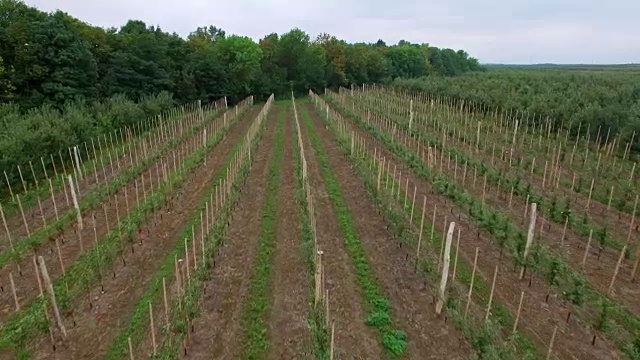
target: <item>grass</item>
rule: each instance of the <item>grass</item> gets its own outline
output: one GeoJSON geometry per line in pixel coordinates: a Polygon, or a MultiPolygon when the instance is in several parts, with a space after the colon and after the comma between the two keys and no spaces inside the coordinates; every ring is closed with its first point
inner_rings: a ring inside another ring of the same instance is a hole
{"type": "Polygon", "coordinates": [[[376,280],[371,267],[367,260],[367,256],[359,238],[351,215],[342,196],[342,191],[339,183],[329,165],[327,155],[314,128],[308,112],[303,107],[302,114],[305,121],[310,139],[325,182],[326,191],[332,203],[345,243],[346,248],[356,270],[356,276],[363,293],[367,315],[365,323],[378,331],[381,343],[386,353],[394,357],[403,355],[406,351],[407,343],[406,333],[395,326],[391,317],[389,300],[383,296],[379,285],[376,280]]]}
{"type": "Polygon", "coordinates": [[[243,354],[240,358],[247,359],[265,359],[269,350],[269,342],[267,331],[266,315],[269,309],[270,280],[276,241],[278,192],[280,176],[282,170],[283,148],[283,132],[285,111],[282,107],[279,112],[274,152],[271,166],[269,170],[266,187],[266,195],[262,213],[262,231],[258,240],[258,252],[250,282],[248,294],[244,304],[243,317],[243,354]]]}

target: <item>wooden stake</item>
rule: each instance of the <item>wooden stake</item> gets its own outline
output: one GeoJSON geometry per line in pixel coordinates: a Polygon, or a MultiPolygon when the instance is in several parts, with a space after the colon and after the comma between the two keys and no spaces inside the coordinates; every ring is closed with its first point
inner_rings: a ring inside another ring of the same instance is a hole
{"type": "Polygon", "coordinates": [[[63,338],[66,339],[67,335],[66,330],[63,324],[57,304],[54,291],[51,280],[48,273],[44,258],[42,256],[38,256],[38,261],[40,269],[51,307],[52,307],[57,328],[61,333],[63,338]]]}
{"type": "Polygon", "coordinates": [[[10,184],[6,170],[4,172],[6,182],[12,198],[12,202],[16,203],[15,202],[15,197],[10,184]]]}
{"type": "Polygon", "coordinates": [[[0,206],[0,215],[2,219],[5,231],[6,231],[7,237],[9,241],[12,253],[13,252],[15,252],[15,250],[11,234],[7,224],[3,209],[1,203],[0,206]]]}
{"type": "Polygon", "coordinates": [[[21,214],[23,221],[27,234],[28,238],[29,237],[31,236],[29,227],[28,226],[21,202],[20,200],[20,196],[18,195],[16,195],[16,196],[21,214]]]}
{"type": "Polygon", "coordinates": [[[154,321],[152,307],[151,301],[149,301],[149,308],[150,322],[150,326],[152,339],[153,355],[156,356],[157,352],[156,340],[155,335],[154,321]]]}
{"type": "Polygon", "coordinates": [[[16,290],[15,284],[12,272],[9,273],[10,283],[14,300],[15,304],[16,312],[18,312],[20,311],[20,307],[17,295],[16,290]]]}
{"type": "Polygon", "coordinates": [[[448,277],[449,268],[450,260],[450,253],[452,242],[453,234],[455,227],[455,223],[451,222],[448,229],[446,239],[446,243],[444,253],[443,266],[441,276],[441,281],[439,289],[439,299],[436,305],[436,313],[441,315],[442,308],[444,304],[445,293],[448,277]]]}
{"type": "Polygon", "coordinates": [[[128,344],[129,350],[130,360],[135,360],[134,357],[132,343],[130,335],[128,338],[128,344]]]}
{"type": "Polygon", "coordinates": [[[167,327],[170,328],[170,323],[168,307],[167,295],[166,286],[166,280],[164,276],[162,281],[163,287],[163,296],[164,306],[165,316],[167,323],[167,327]]]}
{"type": "Polygon", "coordinates": [[[611,280],[608,290],[608,294],[611,295],[613,291],[613,287],[621,265],[623,259],[627,248],[626,244],[620,253],[620,255],[611,280]]]}
{"type": "Polygon", "coordinates": [[[455,281],[456,277],[457,267],[459,253],[460,237],[461,233],[461,229],[459,228],[458,228],[456,244],[456,250],[454,264],[452,279],[452,281],[455,281]]]}
{"type": "MultiPolygon", "coordinates": [[[[533,241],[534,235],[536,218],[537,214],[537,204],[532,202],[531,207],[531,213],[530,222],[527,235],[527,240],[523,256],[523,260],[525,263],[533,241]]],[[[520,280],[524,279],[525,266],[523,266],[521,270],[520,276],[520,280]]]]}
{"type": "Polygon", "coordinates": [[[551,359],[552,351],[556,335],[558,327],[556,326],[555,325],[554,329],[550,343],[546,359],[548,360],[551,359]]]}
{"type": "Polygon", "coordinates": [[[487,321],[490,313],[495,287],[496,280],[498,271],[498,265],[496,265],[493,278],[491,290],[489,300],[487,307],[485,318],[485,322],[487,321]]]}
{"type": "Polygon", "coordinates": [[[74,206],[76,209],[77,215],[78,229],[81,230],[83,229],[83,222],[81,213],[73,182],[72,176],[68,174],[68,179],[73,202],[74,206]]]}
{"type": "Polygon", "coordinates": [[[593,229],[590,229],[588,241],[587,246],[586,246],[582,261],[581,266],[582,271],[584,271],[586,261],[590,247],[592,239],[593,231],[593,229]]]}
{"type": "Polygon", "coordinates": [[[518,307],[516,318],[513,326],[512,333],[515,333],[517,330],[518,325],[521,313],[522,305],[523,303],[524,291],[522,291],[521,294],[518,307]]]}
{"type": "Polygon", "coordinates": [[[335,332],[335,320],[332,324],[331,331],[330,351],[330,360],[333,360],[334,358],[335,340],[335,336],[334,338],[335,332]]]}
{"type": "Polygon", "coordinates": [[[420,251],[423,232],[424,221],[426,206],[426,196],[424,196],[423,199],[422,213],[420,226],[419,237],[416,254],[415,267],[416,271],[417,271],[419,260],[420,251]]]}
{"type": "Polygon", "coordinates": [[[466,318],[466,316],[468,312],[471,300],[473,288],[475,277],[477,265],[478,255],[479,249],[480,248],[476,247],[475,252],[474,262],[471,279],[470,281],[470,285],[467,297],[467,300],[464,314],[463,318],[466,318]]]}

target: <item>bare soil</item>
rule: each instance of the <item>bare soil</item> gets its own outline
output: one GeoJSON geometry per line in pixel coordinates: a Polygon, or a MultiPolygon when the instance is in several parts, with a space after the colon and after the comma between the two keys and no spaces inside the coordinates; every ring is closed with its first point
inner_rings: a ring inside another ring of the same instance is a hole
{"type": "Polygon", "coordinates": [[[219,247],[211,277],[205,284],[205,294],[202,300],[201,315],[193,323],[194,331],[187,346],[187,354],[181,357],[191,359],[227,359],[236,358],[242,350],[241,343],[242,320],[244,300],[248,293],[251,273],[256,256],[257,244],[262,227],[261,211],[264,202],[267,177],[274,155],[275,136],[277,124],[276,119],[280,110],[275,104],[267,120],[267,127],[252,158],[253,164],[236,206],[226,239],[219,247]]]}
{"type": "Polygon", "coordinates": [[[309,299],[311,279],[309,275],[307,264],[304,260],[301,232],[296,202],[296,181],[294,171],[294,163],[293,148],[298,146],[293,135],[293,120],[292,107],[287,107],[286,111],[283,144],[284,153],[283,162],[283,170],[280,176],[277,217],[278,221],[276,236],[277,239],[271,285],[271,309],[268,324],[268,337],[271,345],[268,358],[273,360],[298,358],[309,349],[310,338],[308,332],[307,322],[310,306],[309,299]]]}
{"type": "MultiPolygon", "coordinates": [[[[315,203],[318,249],[323,251],[323,265],[325,269],[326,287],[329,293],[330,315],[336,321],[335,330],[335,351],[336,359],[383,359],[383,353],[377,332],[365,324],[366,315],[364,307],[362,291],[357,281],[353,264],[346,250],[342,233],[331,201],[326,191],[325,180],[322,175],[319,164],[309,138],[306,124],[302,122],[301,128],[305,149],[305,153],[308,164],[308,175],[315,203]]],[[[299,106],[303,106],[302,101],[299,106]]]]}

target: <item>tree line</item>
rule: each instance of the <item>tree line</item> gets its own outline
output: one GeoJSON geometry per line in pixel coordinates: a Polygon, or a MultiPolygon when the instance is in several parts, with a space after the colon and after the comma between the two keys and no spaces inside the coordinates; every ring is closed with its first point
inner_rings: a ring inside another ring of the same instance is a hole
{"type": "Polygon", "coordinates": [[[227,34],[216,26],[198,27],[185,38],[173,33],[164,32],[159,26],[147,26],[143,21],[131,20],[119,28],[104,29],[87,24],[60,11],[46,13],[16,0],[0,0],[0,101],[17,103],[23,108],[32,108],[47,103],[60,108],[69,100],[83,99],[90,100],[122,94],[133,100],[163,91],[171,92],[177,102],[188,102],[198,99],[206,100],[227,96],[233,101],[251,94],[265,97],[272,93],[285,95],[292,90],[302,93],[311,88],[316,90],[353,84],[387,82],[398,77],[406,78],[437,74],[454,75],[481,69],[479,62],[462,50],[442,49],[425,44],[417,44],[401,41],[396,45],[388,46],[381,40],[372,44],[359,43],[351,44],[324,33],[314,39],[298,28],[281,35],[271,33],[256,42],[247,37],[227,34]]]}
{"type": "Polygon", "coordinates": [[[272,93],[289,97],[291,91],[303,94],[310,88],[320,93],[325,87],[335,87],[366,83],[387,83],[398,77],[408,78],[431,75],[454,75],[482,69],[478,62],[462,50],[441,49],[425,44],[416,44],[403,41],[390,47],[381,40],[375,43],[349,43],[324,33],[314,38],[297,28],[283,34],[270,33],[258,41],[239,35],[228,35],[224,30],[214,26],[198,27],[185,38],[137,20],[131,20],[119,28],[106,29],[88,24],[61,11],[46,13],[17,0],[0,0],[0,169],[6,169],[12,181],[18,179],[17,166],[39,161],[41,157],[89,140],[94,136],[106,133],[155,115],[175,105],[201,100],[206,103],[226,96],[231,104],[250,95],[265,99],[272,93]]]}

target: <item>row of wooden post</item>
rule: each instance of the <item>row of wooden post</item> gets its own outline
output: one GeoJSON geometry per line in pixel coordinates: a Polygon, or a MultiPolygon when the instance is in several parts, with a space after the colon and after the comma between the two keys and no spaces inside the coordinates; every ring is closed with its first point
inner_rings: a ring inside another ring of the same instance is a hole
{"type": "MultiPolygon", "coordinates": [[[[450,255],[453,239],[453,235],[455,227],[455,223],[451,222],[444,237],[446,240],[442,243],[442,247],[440,251],[439,262],[442,260],[442,268],[440,285],[438,293],[438,300],[436,304],[436,313],[440,314],[444,305],[446,288],[449,271],[450,255]]],[[[390,192],[392,198],[397,198],[400,202],[400,196],[399,194],[402,183],[402,178],[401,171],[399,176],[391,175],[391,167],[384,157],[377,158],[377,149],[374,149],[373,160],[374,168],[378,167],[377,184],[377,190],[380,191],[383,172],[386,173],[385,189],[388,189],[389,176],[393,176],[390,192]],[[398,183],[397,192],[394,190],[396,181],[398,183]]],[[[479,248],[476,248],[474,262],[464,315],[466,317],[471,302],[473,286],[476,272],[478,253],[479,248]]],[[[416,256],[416,267],[420,256],[420,246],[421,246],[426,206],[426,195],[423,200],[422,212],[416,256]]],[[[493,298],[498,271],[498,266],[496,266],[494,271],[490,295],[485,314],[484,322],[488,320],[491,310],[493,298]]],[[[516,318],[512,329],[513,333],[517,331],[524,296],[524,292],[521,292],[516,318]]],[[[458,256],[460,237],[460,231],[458,231],[458,236],[455,259],[452,277],[455,281],[458,256]]],[[[359,146],[355,144],[363,140],[356,140],[357,136],[355,132],[351,130],[351,145],[353,154],[353,148],[359,146]]],[[[409,199],[409,193],[408,178],[407,178],[404,197],[404,207],[407,208],[407,199],[409,199]]],[[[415,205],[415,196],[416,188],[414,185],[414,193],[411,208],[410,222],[412,222],[415,205]]],[[[553,343],[555,339],[556,328],[550,342],[548,356],[550,356],[552,352],[553,343]]],[[[435,228],[435,217],[436,213],[434,204],[434,212],[433,216],[431,237],[433,242],[433,231],[435,228]]],[[[535,204],[532,204],[533,209],[531,230],[535,225],[535,204]]],[[[533,236],[530,230],[531,235],[528,238],[527,245],[527,249],[530,248],[533,236]]],[[[444,229],[447,230],[447,222],[445,218],[445,225],[444,229]]],[[[339,125],[339,129],[347,127],[339,125]]]]}

